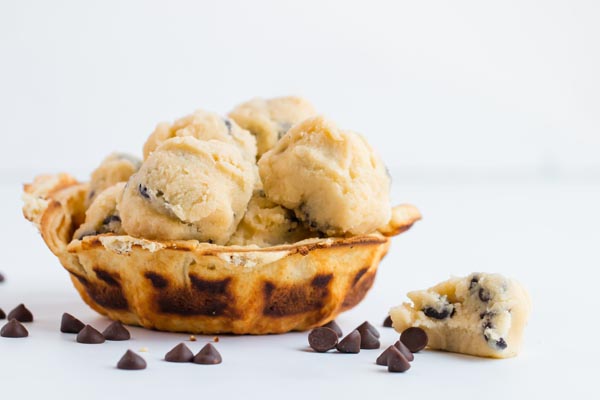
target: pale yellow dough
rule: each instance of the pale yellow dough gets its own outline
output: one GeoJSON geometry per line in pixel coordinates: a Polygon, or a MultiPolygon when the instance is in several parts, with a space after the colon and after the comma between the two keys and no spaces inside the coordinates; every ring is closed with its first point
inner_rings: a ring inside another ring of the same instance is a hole
{"type": "Polygon", "coordinates": [[[297,217],[315,231],[322,232],[330,236],[339,235],[358,235],[370,233],[390,222],[391,212],[389,193],[390,189],[390,181],[383,163],[370,146],[361,136],[355,133],[341,130],[332,122],[322,117],[314,117],[295,125],[276,145],[259,160],[259,171],[265,193],[270,200],[294,211],[297,217]]]}
{"type": "Polygon", "coordinates": [[[242,128],[246,129],[256,136],[258,149],[257,155],[260,158],[265,152],[274,147],[278,140],[285,135],[290,128],[297,123],[307,118],[317,115],[316,111],[312,104],[305,99],[299,97],[290,96],[267,99],[257,98],[252,99],[237,106],[228,116],[237,122],[242,128]]]}
{"type": "Polygon", "coordinates": [[[227,245],[256,245],[260,247],[265,247],[289,243],[294,243],[312,237],[317,237],[317,235],[304,227],[300,221],[296,219],[292,211],[274,203],[267,199],[263,191],[260,190],[255,192],[249,203],[247,211],[234,234],[227,245]]]}
{"type": "Polygon", "coordinates": [[[125,182],[120,182],[104,190],[98,195],[97,195],[85,214],[86,215],[84,223],[80,226],[74,234],[72,238],[80,240],[84,237],[93,235],[106,233],[125,234],[125,231],[123,230],[119,213],[117,209],[117,202],[121,195],[126,184],[125,182]]]}
{"type": "Polygon", "coordinates": [[[527,291],[517,282],[497,274],[474,273],[464,278],[452,278],[427,290],[410,292],[408,296],[413,302],[403,304],[390,310],[393,326],[400,333],[410,327],[420,327],[428,333],[430,348],[484,357],[505,358],[517,355],[521,347],[524,329],[531,311],[531,302],[527,291]]]}
{"type": "Polygon", "coordinates": [[[168,139],[149,155],[138,172],[131,177],[118,206],[124,228],[129,235],[150,239],[191,239],[218,244],[225,244],[230,238],[244,214],[252,193],[256,177],[253,164],[240,150],[236,145],[214,140],[199,140],[190,136],[168,139]]]}
{"type": "Polygon", "coordinates": [[[135,157],[124,153],[112,153],[104,159],[98,167],[91,174],[89,195],[85,206],[89,206],[100,193],[107,188],[119,182],[126,182],[130,177],[134,173],[139,169],[142,161],[135,157]]]}
{"type": "Polygon", "coordinates": [[[247,130],[240,128],[236,122],[230,119],[222,117],[214,113],[201,110],[197,110],[191,114],[181,118],[172,123],[163,122],[158,124],[154,131],[149,137],[144,145],[143,152],[145,160],[161,144],[167,140],[176,137],[192,137],[202,140],[217,140],[222,142],[236,145],[241,149],[243,153],[253,160],[256,156],[256,139],[247,130]]]}

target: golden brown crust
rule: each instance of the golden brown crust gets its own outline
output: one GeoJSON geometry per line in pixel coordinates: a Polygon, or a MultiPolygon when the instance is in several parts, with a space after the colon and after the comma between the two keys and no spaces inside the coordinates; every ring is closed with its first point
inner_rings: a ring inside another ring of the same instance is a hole
{"type": "MultiPolygon", "coordinates": [[[[249,334],[281,333],[293,330],[305,330],[325,323],[359,303],[371,287],[380,261],[389,248],[390,238],[378,233],[348,238],[309,239],[295,244],[261,248],[250,246],[218,246],[194,241],[153,241],[109,234],[85,237],[82,241],[70,239],[81,220],[87,187],[66,176],[41,179],[26,187],[24,215],[38,226],[46,243],[69,272],[74,285],[86,303],[98,312],[116,320],[158,330],[198,333],[226,333],[249,334]]],[[[395,220],[394,231],[400,232],[407,229],[416,221],[414,213],[406,212],[414,217],[395,220]]]]}

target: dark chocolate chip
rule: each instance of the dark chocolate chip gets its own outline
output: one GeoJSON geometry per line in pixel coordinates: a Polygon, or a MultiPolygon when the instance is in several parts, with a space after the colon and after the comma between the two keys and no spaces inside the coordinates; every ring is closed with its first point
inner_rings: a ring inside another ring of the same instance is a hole
{"type": "Polygon", "coordinates": [[[348,353],[355,354],[360,352],[361,342],[361,337],[360,333],[356,330],[355,330],[350,333],[337,344],[336,348],[339,352],[344,353],[348,353]]]}
{"type": "Polygon", "coordinates": [[[380,334],[376,328],[371,324],[367,321],[366,321],[356,328],[361,334],[362,335],[365,330],[369,330],[371,334],[377,338],[379,338],[380,334]]]}
{"type": "Polygon", "coordinates": [[[471,279],[469,287],[470,290],[474,289],[477,285],[479,280],[478,276],[475,276],[471,279]]]}
{"type": "Polygon", "coordinates": [[[232,124],[230,120],[228,119],[224,119],[224,123],[228,131],[228,133],[231,133],[232,129],[232,124]]]}
{"type": "Polygon", "coordinates": [[[95,196],[95,191],[93,190],[92,189],[89,193],[88,198],[91,199],[95,196]]]}
{"type": "Polygon", "coordinates": [[[391,346],[388,355],[387,360],[388,372],[403,372],[407,371],[411,367],[408,361],[400,351],[393,346],[391,346]]]}
{"type": "Polygon", "coordinates": [[[183,363],[193,361],[194,355],[190,349],[183,343],[180,343],[168,352],[165,356],[165,361],[170,362],[183,363]]]}
{"type": "Polygon", "coordinates": [[[26,308],[24,304],[20,304],[15,308],[12,311],[11,310],[6,318],[10,320],[14,318],[20,322],[32,322],[33,320],[33,316],[31,312],[26,308]]]}
{"type": "Polygon", "coordinates": [[[383,323],[383,327],[391,328],[393,326],[393,322],[390,316],[387,316],[383,323]]]}
{"type": "Polygon", "coordinates": [[[220,354],[212,344],[208,343],[195,355],[192,361],[193,363],[206,365],[219,364],[222,362],[222,358],[220,354]]]}
{"type": "Polygon", "coordinates": [[[0,283],[5,281],[5,277],[1,272],[0,275],[0,283]]]}
{"type": "Polygon", "coordinates": [[[336,347],[338,343],[338,336],[336,332],[332,329],[325,327],[321,327],[315,329],[311,331],[308,337],[308,341],[311,348],[318,352],[326,352],[336,347]]]}
{"type": "Polygon", "coordinates": [[[479,299],[483,302],[489,302],[489,301],[491,298],[490,292],[482,288],[480,288],[478,294],[479,299]]]}
{"type": "Polygon", "coordinates": [[[142,357],[130,350],[127,351],[118,362],[117,367],[118,369],[127,370],[142,370],[147,367],[147,363],[142,357]]]}
{"type": "Polygon", "coordinates": [[[146,187],[141,184],[138,185],[138,190],[141,196],[145,198],[146,199],[150,199],[150,194],[147,187],[146,187]]]}
{"type": "Polygon", "coordinates": [[[103,335],[98,331],[90,325],[86,325],[77,335],[76,342],[84,344],[97,344],[104,343],[105,339],[103,335]]]}
{"type": "Polygon", "coordinates": [[[4,311],[0,308],[0,319],[5,319],[6,317],[6,315],[4,311]]]}
{"type": "Polygon", "coordinates": [[[332,329],[338,336],[338,337],[342,337],[343,335],[343,333],[341,329],[334,319],[328,323],[322,326],[324,327],[332,329]]]}
{"type": "Polygon", "coordinates": [[[361,336],[361,346],[360,344],[361,349],[376,349],[380,348],[380,343],[377,337],[368,329],[363,329],[363,331],[358,330],[361,336]]]}
{"type": "Polygon", "coordinates": [[[66,313],[63,313],[61,323],[60,331],[64,333],[71,333],[76,334],[80,332],[85,326],[81,321],[70,314],[66,313]]]}
{"type": "Polygon", "coordinates": [[[129,340],[131,337],[130,332],[124,327],[122,323],[118,321],[115,321],[109,325],[102,333],[102,334],[106,340],[115,341],[120,341],[129,340]]]}
{"type": "Polygon", "coordinates": [[[496,341],[496,347],[499,349],[503,350],[507,348],[508,346],[506,342],[503,338],[500,338],[500,339],[496,341]]]}
{"type": "Polygon", "coordinates": [[[103,225],[107,225],[111,223],[112,222],[121,222],[121,218],[117,215],[110,215],[105,218],[102,223],[103,225]]]}
{"type": "Polygon", "coordinates": [[[0,329],[0,336],[8,338],[22,338],[28,336],[28,332],[24,325],[21,324],[18,320],[13,318],[6,324],[0,329]]]}
{"type": "Polygon", "coordinates": [[[444,308],[441,312],[431,307],[428,307],[422,310],[426,316],[436,319],[440,320],[445,319],[452,315],[453,315],[453,307],[448,307],[444,308]]]}
{"type": "Polygon", "coordinates": [[[412,352],[408,349],[408,347],[399,340],[393,345],[395,346],[404,356],[409,362],[414,360],[414,356],[412,352]]]}
{"type": "Polygon", "coordinates": [[[388,364],[388,357],[391,352],[395,350],[396,351],[400,351],[394,346],[389,346],[384,352],[380,354],[376,360],[376,364],[382,366],[387,366],[388,364]]]}
{"type": "Polygon", "coordinates": [[[428,337],[426,333],[423,329],[416,327],[411,327],[402,332],[400,337],[400,341],[413,353],[418,352],[426,347],[428,342],[428,337]]]}

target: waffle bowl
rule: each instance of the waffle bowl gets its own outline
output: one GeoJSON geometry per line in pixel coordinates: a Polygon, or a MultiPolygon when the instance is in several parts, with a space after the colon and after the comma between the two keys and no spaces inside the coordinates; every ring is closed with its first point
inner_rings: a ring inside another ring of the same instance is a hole
{"type": "Polygon", "coordinates": [[[225,333],[242,334],[267,334],[309,329],[327,323],[340,313],[357,305],[372,286],[379,263],[389,249],[391,238],[409,229],[420,217],[418,210],[409,204],[394,207],[392,220],[383,230],[367,235],[345,238],[308,239],[294,244],[260,248],[252,246],[221,246],[195,241],[152,241],[124,235],[104,234],[86,237],[81,240],[72,240],[73,233],[84,220],[88,185],[77,181],[67,174],[38,176],[33,183],[24,185],[24,216],[37,227],[47,245],[68,272],[75,287],[84,301],[94,310],[115,320],[156,330],[209,334],[225,333]]]}

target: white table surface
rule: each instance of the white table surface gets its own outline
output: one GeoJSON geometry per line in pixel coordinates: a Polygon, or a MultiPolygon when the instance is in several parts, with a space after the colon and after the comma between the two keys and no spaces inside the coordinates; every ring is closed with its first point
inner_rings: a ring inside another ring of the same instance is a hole
{"type": "MultiPolygon", "coordinates": [[[[432,351],[417,354],[410,371],[404,374],[390,374],[373,362],[381,351],[361,351],[359,355],[315,354],[308,350],[306,333],[256,337],[221,336],[216,346],[225,360],[219,366],[180,365],[161,361],[166,351],[189,336],[131,328],[133,340],[95,345],[75,344],[75,336],[59,333],[60,316],[67,311],[101,330],[110,322],[83,304],[57,260],[51,254],[36,231],[20,216],[20,186],[15,178],[1,184],[0,211],[5,228],[0,231],[3,257],[0,267],[7,281],[0,285],[0,307],[7,312],[22,301],[34,312],[35,322],[26,325],[31,335],[25,339],[0,339],[0,377],[2,398],[123,398],[134,395],[146,398],[182,397],[203,398],[325,398],[374,398],[375,394],[382,397],[453,398],[553,398],[567,395],[577,399],[595,392],[600,356],[597,343],[599,331],[597,285],[600,263],[600,185],[592,183],[545,182],[421,182],[396,180],[394,188],[394,202],[411,202],[419,206],[425,218],[410,231],[396,238],[389,254],[381,265],[374,287],[361,305],[339,317],[338,322],[346,332],[366,319],[379,326],[389,308],[405,300],[406,291],[427,287],[450,276],[479,271],[500,272],[518,279],[530,290],[535,305],[522,355],[510,360],[491,360],[432,351]],[[146,346],[150,352],[142,353],[149,367],[142,371],[120,371],[114,366],[126,349],[138,350],[146,346]]],[[[394,330],[382,328],[382,350],[398,338],[394,330]]],[[[198,342],[186,342],[195,352],[213,337],[198,336],[198,342]]]]}

